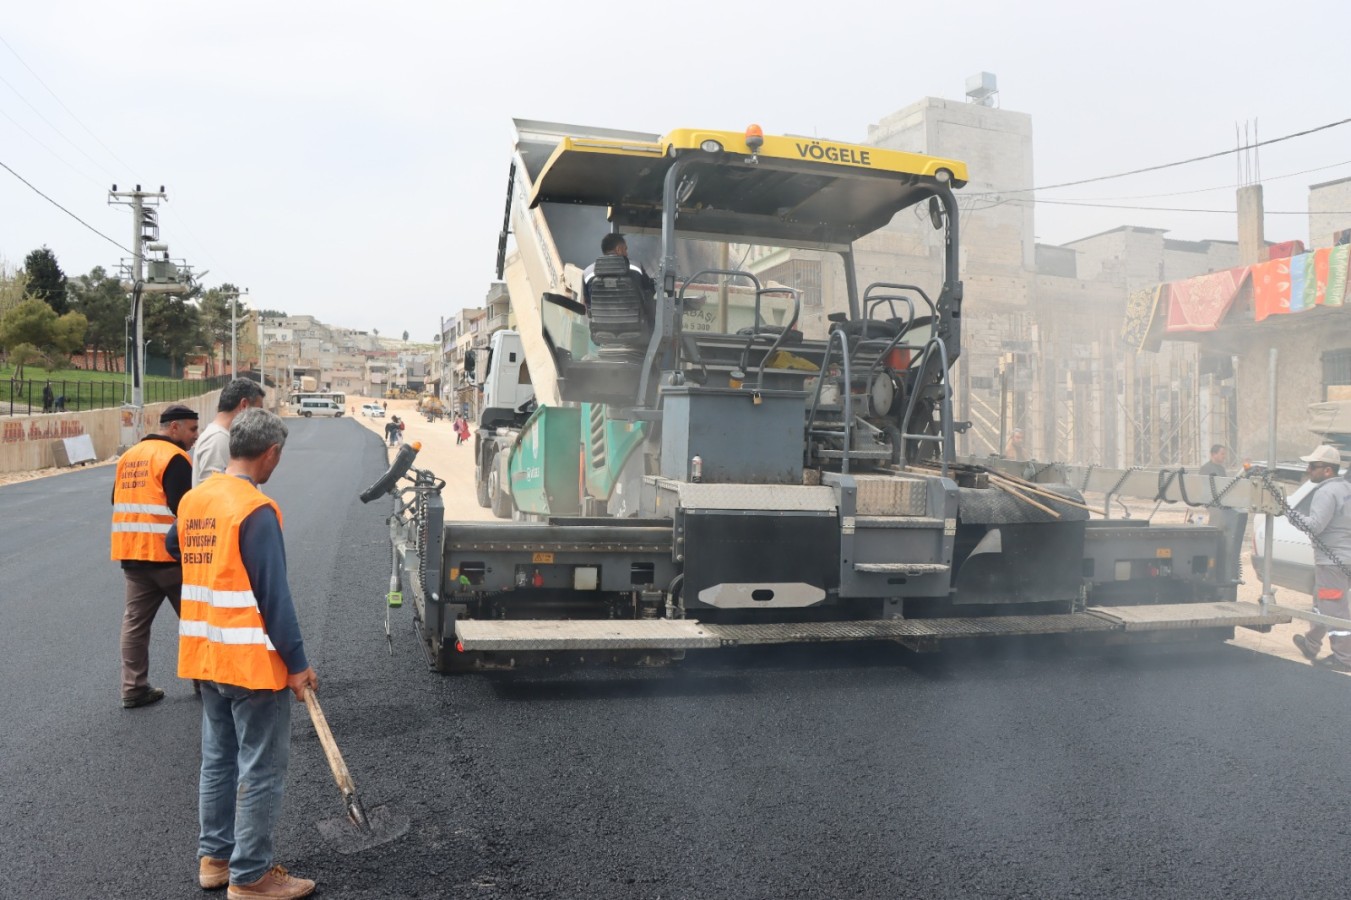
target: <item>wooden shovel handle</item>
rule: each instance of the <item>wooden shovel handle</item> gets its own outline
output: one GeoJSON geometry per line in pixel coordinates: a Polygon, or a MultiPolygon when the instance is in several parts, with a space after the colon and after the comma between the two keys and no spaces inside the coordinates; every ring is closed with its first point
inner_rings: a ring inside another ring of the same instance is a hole
{"type": "Polygon", "coordinates": [[[344,760],[335,742],[323,711],[314,692],[307,688],[304,692],[303,697],[318,737],[338,786],[345,796],[355,796],[355,786],[344,760]]]}

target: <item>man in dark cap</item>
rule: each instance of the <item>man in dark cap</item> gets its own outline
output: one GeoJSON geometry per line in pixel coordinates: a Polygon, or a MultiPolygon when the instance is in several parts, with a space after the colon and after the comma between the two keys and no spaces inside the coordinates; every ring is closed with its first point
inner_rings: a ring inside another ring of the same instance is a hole
{"type": "Polygon", "coordinates": [[[121,631],[122,671],[121,689],[122,707],[130,709],[152,704],[164,697],[164,691],[148,684],[150,625],[165,598],[179,613],[182,578],[180,565],[166,550],[165,538],[176,517],[179,501],[192,485],[192,464],[187,452],[198,438],[199,414],[187,406],[174,404],[161,412],[159,429],[128,449],[118,461],[112,496],[111,558],[121,562],[126,584],[126,602],[121,631]]]}

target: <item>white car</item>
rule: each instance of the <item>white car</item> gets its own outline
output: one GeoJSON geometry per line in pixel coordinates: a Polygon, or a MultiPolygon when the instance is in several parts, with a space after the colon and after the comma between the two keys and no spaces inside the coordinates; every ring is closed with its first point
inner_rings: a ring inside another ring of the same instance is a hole
{"type": "MultiPolygon", "coordinates": [[[[1308,536],[1284,515],[1273,519],[1272,584],[1312,595],[1314,583],[1314,563],[1313,548],[1308,536]]],[[[1252,560],[1255,572],[1259,580],[1263,577],[1266,515],[1258,515],[1253,518],[1252,537],[1252,560]]],[[[1308,513],[1308,504],[1300,504],[1310,494],[1316,485],[1310,481],[1305,481],[1296,488],[1287,492],[1286,503],[1298,512],[1308,513]]]]}
{"type": "Polygon", "coordinates": [[[385,417],[385,410],[379,403],[365,403],[361,408],[361,414],[368,417],[381,418],[385,417]]]}

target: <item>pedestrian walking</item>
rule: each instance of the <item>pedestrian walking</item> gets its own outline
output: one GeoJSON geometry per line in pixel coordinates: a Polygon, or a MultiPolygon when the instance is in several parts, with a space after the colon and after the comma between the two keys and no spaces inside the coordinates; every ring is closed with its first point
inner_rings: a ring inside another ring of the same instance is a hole
{"type": "MultiPolygon", "coordinates": [[[[1348,598],[1351,581],[1346,569],[1351,568],[1351,482],[1344,476],[1339,477],[1342,454],[1335,447],[1321,444],[1301,460],[1306,461],[1309,480],[1318,484],[1308,497],[1308,514],[1290,512],[1297,526],[1318,539],[1314,544],[1314,610],[1322,615],[1351,620],[1351,602],[1348,598]]],[[[1351,672],[1351,631],[1341,629],[1331,630],[1323,624],[1313,623],[1306,633],[1294,635],[1292,639],[1306,659],[1340,672],[1351,672]],[[1318,656],[1325,635],[1329,637],[1331,655],[1322,659],[1318,656]]]]}
{"type": "Polygon", "coordinates": [[[390,446],[397,446],[400,437],[399,420],[397,416],[390,419],[384,427],[385,434],[387,441],[390,446]]]}
{"type": "Polygon", "coordinates": [[[52,411],[54,406],[55,396],[49,381],[44,386],[42,393],[43,412],[47,413],[52,411]]]}
{"type": "Polygon", "coordinates": [[[308,662],[288,582],[281,510],[257,488],[268,481],[280,461],[288,429],[277,415],[250,407],[238,415],[230,428],[230,460],[224,472],[213,474],[184,497],[177,526],[168,533],[167,549],[182,561],[183,603],[179,648],[179,676],[202,682],[202,760],[199,782],[199,885],[206,890],[228,886],[227,898],[300,898],[314,892],[315,881],[293,877],[274,858],[273,831],[280,816],[289,757],[291,702],[287,689],[298,699],[318,687],[318,677],[308,662]]]}
{"type": "Polygon", "coordinates": [[[159,429],[128,449],[118,461],[112,495],[111,558],[120,562],[125,580],[125,608],[121,628],[121,706],[134,709],[163,699],[164,691],[148,684],[149,650],[152,623],[164,599],[168,599],[176,615],[180,615],[181,568],[165,547],[165,536],[174,522],[181,500],[191,487],[192,467],[187,451],[193,447],[198,435],[198,412],[182,405],[171,405],[161,413],[159,429]]]}
{"type": "Polygon", "coordinates": [[[229,430],[233,421],[245,408],[262,408],[266,392],[262,385],[249,379],[237,378],[228,383],[222,390],[218,400],[216,417],[202,430],[193,452],[192,486],[197,487],[208,475],[225,470],[229,461],[229,430]]]}
{"type": "Polygon", "coordinates": [[[1226,465],[1228,460],[1228,451],[1226,446],[1222,444],[1213,444],[1210,449],[1210,460],[1199,468],[1199,474],[1205,476],[1226,477],[1227,473],[1226,465]]]}

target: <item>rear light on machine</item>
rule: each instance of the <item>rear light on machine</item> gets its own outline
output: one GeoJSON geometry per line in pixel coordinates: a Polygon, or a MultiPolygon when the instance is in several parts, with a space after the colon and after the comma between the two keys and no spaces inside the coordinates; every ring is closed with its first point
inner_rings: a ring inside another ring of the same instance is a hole
{"type": "Polygon", "coordinates": [[[911,357],[911,350],[899,347],[894,347],[888,352],[885,363],[887,367],[896,372],[902,372],[909,368],[911,357]]]}

